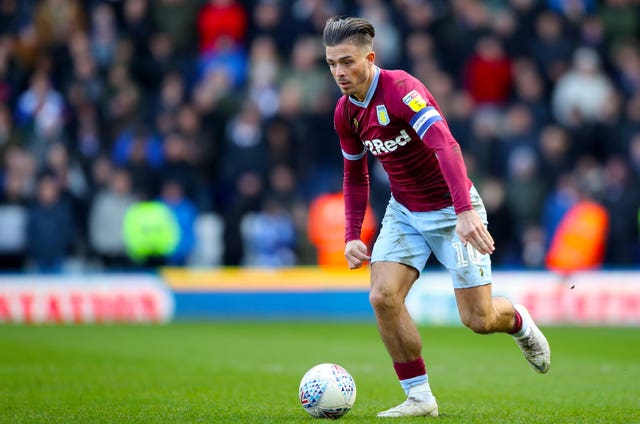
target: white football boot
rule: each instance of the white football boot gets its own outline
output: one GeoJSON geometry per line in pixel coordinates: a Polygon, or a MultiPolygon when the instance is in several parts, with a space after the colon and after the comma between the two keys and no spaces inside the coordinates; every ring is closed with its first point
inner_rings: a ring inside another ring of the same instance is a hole
{"type": "Polygon", "coordinates": [[[514,337],[514,339],[522,351],[525,357],[534,369],[539,373],[545,373],[549,370],[551,363],[551,354],[549,345],[547,340],[543,334],[536,325],[525,307],[519,304],[514,304],[514,308],[518,311],[522,318],[523,324],[526,328],[525,333],[519,337],[514,337]]]}
{"type": "Polygon", "coordinates": [[[410,389],[407,400],[395,407],[381,412],[377,414],[377,417],[382,418],[410,417],[415,416],[425,416],[438,417],[438,408],[436,400],[432,395],[425,400],[420,399],[412,395],[411,391],[410,389]]]}

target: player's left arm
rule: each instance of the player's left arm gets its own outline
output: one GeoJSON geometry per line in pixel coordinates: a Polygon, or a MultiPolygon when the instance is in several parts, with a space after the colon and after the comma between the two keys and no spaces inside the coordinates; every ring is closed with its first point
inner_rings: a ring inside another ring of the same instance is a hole
{"type": "Polygon", "coordinates": [[[405,118],[425,144],[434,151],[444,178],[451,194],[454,208],[458,218],[456,231],[463,243],[469,243],[481,253],[492,253],[495,249],[493,239],[479,216],[472,206],[469,191],[470,185],[460,146],[451,133],[437,107],[427,101],[430,97],[424,87],[418,84],[413,89],[403,96],[405,118]]]}
{"type": "Polygon", "coordinates": [[[443,175],[452,196],[454,206],[458,219],[455,230],[463,243],[470,243],[479,252],[483,254],[491,254],[495,249],[493,239],[477,212],[473,209],[470,198],[468,178],[460,146],[450,132],[443,120],[434,123],[425,133],[422,139],[425,144],[434,150],[443,175]]]}
{"type": "Polygon", "coordinates": [[[454,138],[444,121],[440,120],[436,122],[427,130],[422,138],[426,145],[434,149],[440,167],[453,199],[454,208],[458,218],[456,226],[456,232],[464,244],[469,243],[479,252],[483,254],[491,254],[495,249],[494,240],[476,211],[472,207],[470,198],[468,178],[460,146],[454,138]]]}

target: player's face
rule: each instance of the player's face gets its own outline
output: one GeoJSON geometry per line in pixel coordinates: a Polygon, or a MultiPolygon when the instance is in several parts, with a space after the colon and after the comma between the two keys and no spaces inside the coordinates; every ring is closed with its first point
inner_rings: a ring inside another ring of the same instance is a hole
{"type": "Polygon", "coordinates": [[[326,61],[329,66],[331,72],[342,93],[349,96],[353,96],[362,101],[365,97],[373,76],[373,61],[375,57],[375,53],[365,47],[356,45],[348,42],[332,46],[326,46],[326,61]]]}

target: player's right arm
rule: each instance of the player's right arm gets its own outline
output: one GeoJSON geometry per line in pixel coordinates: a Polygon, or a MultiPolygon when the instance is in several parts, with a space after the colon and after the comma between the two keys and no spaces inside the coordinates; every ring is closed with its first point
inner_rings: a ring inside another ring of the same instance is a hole
{"type": "Polygon", "coordinates": [[[350,269],[360,268],[364,262],[369,259],[366,245],[361,240],[361,231],[369,196],[369,177],[367,161],[366,148],[351,128],[351,124],[344,108],[345,101],[339,101],[334,116],[334,125],[339,138],[344,162],[343,185],[343,190],[345,206],[345,255],[350,269]]]}

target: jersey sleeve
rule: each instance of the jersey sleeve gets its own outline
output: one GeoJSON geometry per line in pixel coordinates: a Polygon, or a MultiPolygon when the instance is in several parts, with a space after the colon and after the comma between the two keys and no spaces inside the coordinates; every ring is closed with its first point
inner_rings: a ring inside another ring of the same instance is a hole
{"type": "Polygon", "coordinates": [[[344,102],[339,102],[336,108],[334,118],[334,125],[339,138],[344,162],[343,185],[343,190],[345,206],[345,242],[360,239],[362,227],[369,196],[369,179],[366,149],[362,142],[351,129],[349,119],[344,108],[344,102]]]}
{"type": "Polygon", "coordinates": [[[395,86],[396,92],[394,96],[394,109],[404,121],[408,123],[428,148],[434,151],[444,178],[451,194],[454,208],[456,213],[472,209],[470,194],[471,182],[468,177],[460,146],[451,133],[435,101],[424,85],[414,78],[407,74],[407,78],[395,86]]]}

